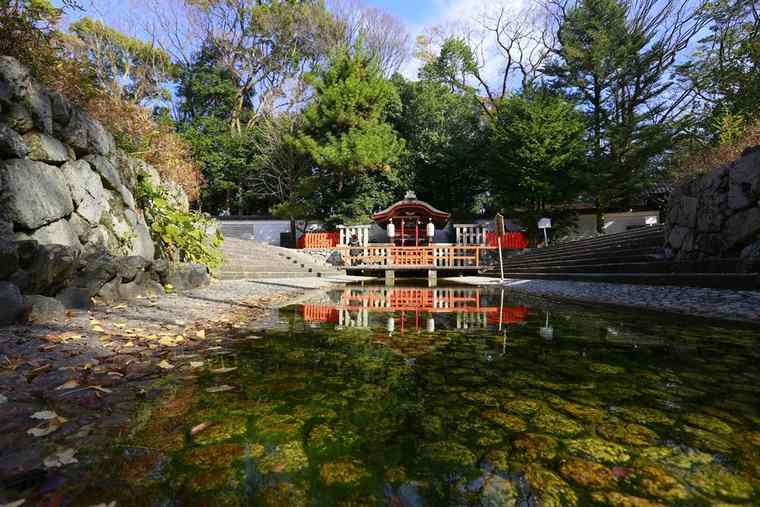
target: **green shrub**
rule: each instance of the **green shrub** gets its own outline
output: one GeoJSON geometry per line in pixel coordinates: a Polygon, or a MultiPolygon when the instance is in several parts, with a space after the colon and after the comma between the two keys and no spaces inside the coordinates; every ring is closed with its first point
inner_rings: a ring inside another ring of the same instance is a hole
{"type": "Polygon", "coordinates": [[[220,267],[224,259],[219,248],[223,240],[222,234],[218,230],[212,234],[208,233],[209,228],[215,224],[209,215],[194,211],[184,211],[175,207],[172,203],[167,190],[162,186],[156,187],[149,180],[142,178],[138,185],[136,197],[145,214],[147,222],[150,228],[152,237],[163,257],[174,262],[188,262],[204,264],[213,269],[220,267]]]}

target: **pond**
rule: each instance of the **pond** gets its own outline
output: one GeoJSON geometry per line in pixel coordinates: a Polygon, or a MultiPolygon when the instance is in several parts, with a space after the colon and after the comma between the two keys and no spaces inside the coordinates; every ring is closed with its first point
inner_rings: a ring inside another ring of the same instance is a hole
{"type": "Polygon", "coordinates": [[[78,499],[117,499],[119,505],[388,505],[392,506],[673,505],[760,504],[760,339],[756,328],[691,318],[574,307],[521,297],[505,291],[473,287],[351,287],[318,295],[307,303],[284,308],[265,329],[239,329],[235,346],[220,351],[212,368],[178,393],[177,403],[154,413],[131,440],[115,448],[101,468],[99,484],[80,487],[78,499]]]}

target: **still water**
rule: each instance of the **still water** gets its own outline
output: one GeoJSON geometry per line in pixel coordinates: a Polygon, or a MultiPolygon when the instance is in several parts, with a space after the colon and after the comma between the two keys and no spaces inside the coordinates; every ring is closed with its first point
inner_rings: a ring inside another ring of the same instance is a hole
{"type": "Polygon", "coordinates": [[[760,505],[760,335],[755,328],[688,318],[563,306],[480,288],[356,287],[322,294],[307,303],[283,309],[269,328],[240,330],[237,344],[217,358],[217,371],[237,367],[224,378],[237,389],[214,393],[220,375],[207,372],[178,395],[182,410],[169,407],[154,414],[102,469],[110,471],[100,485],[121,500],[119,505],[365,505],[416,506],[479,505],[487,506],[578,505],[650,506],[655,505],[760,505]],[[192,436],[191,428],[211,422],[212,426],[192,436]]]}

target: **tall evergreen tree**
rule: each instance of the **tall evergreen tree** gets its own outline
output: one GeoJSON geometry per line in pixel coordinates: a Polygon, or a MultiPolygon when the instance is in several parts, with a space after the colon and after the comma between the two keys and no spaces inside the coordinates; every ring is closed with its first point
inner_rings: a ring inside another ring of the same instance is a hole
{"type": "Polygon", "coordinates": [[[315,90],[315,98],[304,111],[304,126],[295,141],[300,149],[311,157],[315,174],[319,179],[324,215],[334,222],[368,221],[371,213],[392,199],[398,185],[397,172],[395,167],[404,148],[404,141],[398,137],[388,119],[390,115],[399,112],[400,102],[396,88],[384,77],[376,59],[367,55],[359,43],[352,48],[342,47],[335,51],[326,67],[312,75],[311,82],[315,90]]]}

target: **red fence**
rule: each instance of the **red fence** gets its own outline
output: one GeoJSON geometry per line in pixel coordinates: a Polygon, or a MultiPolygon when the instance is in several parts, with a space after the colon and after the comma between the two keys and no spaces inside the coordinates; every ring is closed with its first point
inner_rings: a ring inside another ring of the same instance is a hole
{"type": "Polygon", "coordinates": [[[302,249],[305,248],[333,248],[338,245],[340,239],[339,232],[335,231],[333,232],[323,232],[317,233],[311,232],[303,234],[298,241],[298,248],[302,249]]]}
{"type": "MultiPolygon", "coordinates": [[[[503,249],[523,249],[528,247],[528,243],[525,235],[521,232],[509,232],[511,233],[506,233],[501,236],[501,245],[503,249]]],[[[486,231],[486,245],[489,247],[498,247],[498,236],[495,231],[486,231]]]]}

